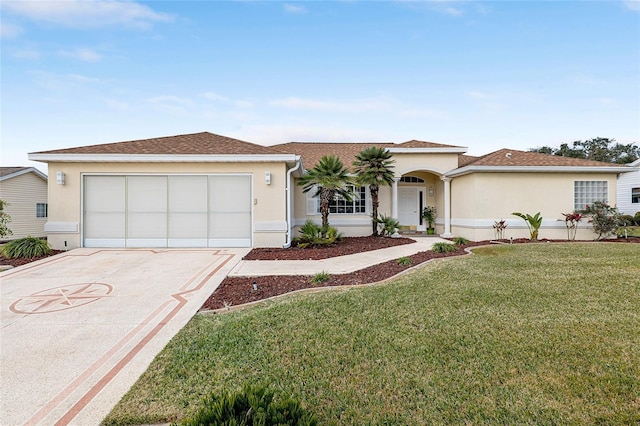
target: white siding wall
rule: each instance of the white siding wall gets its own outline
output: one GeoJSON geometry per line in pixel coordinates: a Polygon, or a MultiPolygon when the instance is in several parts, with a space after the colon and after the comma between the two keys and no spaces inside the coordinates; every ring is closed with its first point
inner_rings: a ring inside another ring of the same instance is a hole
{"type": "Polygon", "coordinates": [[[4,212],[11,216],[11,221],[8,225],[9,229],[13,232],[13,235],[7,236],[6,239],[16,239],[28,236],[43,237],[45,236],[44,228],[47,218],[36,218],[36,203],[48,203],[47,190],[47,182],[30,172],[0,182],[0,198],[10,205],[5,205],[4,212]]]}
{"type": "Polygon", "coordinates": [[[631,203],[631,194],[632,188],[640,188],[640,159],[632,164],[638,169],[633,172],[625,173],[621,174],[617,181],[618,201],[617,206],[621,214],[626,214],[633,215],[640,210],[640,203],[631,203]]]}

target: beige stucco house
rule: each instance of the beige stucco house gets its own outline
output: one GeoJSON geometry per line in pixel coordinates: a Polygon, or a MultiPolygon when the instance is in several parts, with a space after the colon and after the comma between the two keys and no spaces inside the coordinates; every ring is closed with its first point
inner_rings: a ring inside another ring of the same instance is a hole
{"type": "Polygon", "coordinates": [[[0,199],[6,202],[3,211],[11,217],[8,227],[13,232],[5,239],[16,239],[29,236],[40,237],[45,237],[44,227],[47,220],[48,206],[47,183],[47,176],[34,167],[0,167],[0,199]]]}
{"type": "MultiPolygon", "coordinates": [[[[405,229],[421,229],[420,211],[426,206],[437,207],[437,232],[445,237],[462,236],[476,241],[494,238],[492,226],[496,220],[506,219],[509,225],[505,237],[528,237],[526,223],[510,214],[515,211],[530,213],[541,212],[545,219],[539,238],[566,238],[562,215],[597,199],[616,205],[616,177],[631,167],[511,150],[500,150],[481,157],[465,156],[466,148],[413,140],[403,143],[289,143],[267,147],[205,132],[201,133],[31,153],[29,159],[48,163],[50,175],[57,177],[49,181],[49,219],[45,228],[51,243],[55,248],[92,247],[272,247],[287,246],[296,233],[295,228],[309,219],[320,221],[318,201],[309,193],[303,193],[296,180],[324,155],[337,154],[348,167],[361,149],[373,145],[384,147],[394,155],[396,180],[392,187],[382,187],[380,193],[380,213],[397,217],[405,229]]],[[[348,236],[369,235],[371,231],[370,200],[367,188],[354,188],[360,196],[350,203],[338,198],[331,206],[330,223],[348,236]]],[[[592,234],[585,223],[577,238],[591,238],[592,234]]]]}

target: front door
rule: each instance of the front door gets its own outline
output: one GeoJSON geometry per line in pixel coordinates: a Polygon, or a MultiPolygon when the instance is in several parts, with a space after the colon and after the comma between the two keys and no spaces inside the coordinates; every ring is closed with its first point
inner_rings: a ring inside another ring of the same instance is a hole
{"type": "Polygon", "coordinates": [[[419,188],[413,187],[398,187],[398,219],[401,226],[418,226],[420,218],[419,205],[419,188]]]}

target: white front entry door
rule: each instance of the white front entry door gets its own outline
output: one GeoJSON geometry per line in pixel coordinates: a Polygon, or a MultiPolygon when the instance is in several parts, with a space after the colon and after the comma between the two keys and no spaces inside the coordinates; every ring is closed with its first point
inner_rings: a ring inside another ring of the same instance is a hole
{"type": "Polygon", "coordinates": [[[398,187],[398,219],[401,226],[418,226],[420,217],[419,206],[419,188],[411,187],[398,187]]]}

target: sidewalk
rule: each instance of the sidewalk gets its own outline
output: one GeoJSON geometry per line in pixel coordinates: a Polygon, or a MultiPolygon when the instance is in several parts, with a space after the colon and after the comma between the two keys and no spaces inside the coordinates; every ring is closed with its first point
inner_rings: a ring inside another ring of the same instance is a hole
{"type": "Polygon", "coordinates": [[[230,271],[229,276],[258,276],[281,275],[314,275],[321,272],[326,272],[330,274],[344,274],[349,273],[405,256],[409,256],[419,252],[430,250],[435,242],[451,242],[437,237],[419,237],[414,239],[416,243],[408,244],[360,253],[326,259],[320,260],[242,260],[230,271]]]}

